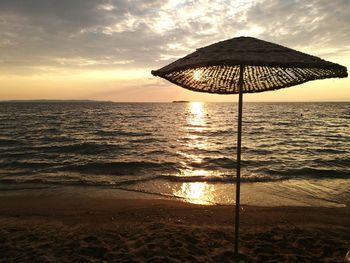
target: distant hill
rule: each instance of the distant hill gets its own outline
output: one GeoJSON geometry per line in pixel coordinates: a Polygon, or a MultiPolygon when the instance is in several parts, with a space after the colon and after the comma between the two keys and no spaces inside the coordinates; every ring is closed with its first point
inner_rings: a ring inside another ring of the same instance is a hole
{"type": "Polygon", "coordinates": [[[190,101],[179,100],[177,101],[172,101],[172,103],[189,103],[190,101]]]}

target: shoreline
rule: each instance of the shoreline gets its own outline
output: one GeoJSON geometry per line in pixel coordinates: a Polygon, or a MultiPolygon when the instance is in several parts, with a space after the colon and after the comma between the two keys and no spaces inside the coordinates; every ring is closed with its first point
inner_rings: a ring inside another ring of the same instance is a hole
{"type": "MultiPolygon", "coordinates": [[[[91,192],[64,194],[57,189],[50,192],[37,190],[35,194],[29,194],[27,190],[0,196],[0,255],[10,262],[18,260],[27,261],[50,262],[64,261],[95,262],[109,261],[114,262],[233,262],[233,234],[234,206],[197,205],[174,200],[156,199],[149,195],[143,198],[123,199],[108,192],[91,192]]],[[[241,215],[241,252],[246,256],[246,262],[313,262],[317,261],[328,262],[341,262],[349,249],[350,223],[350,207],[336,208],[314,207],[260,207],[243,205],[241,215]]]]}
{"type": "MultiPolygon", "coordinates": [[[[115,185],[90,185],[47,183],[33,183],[29,182],[13,183],[0,183],[0,196],[9,196],[22,194],[48,196],[54,195],[73,196],[102,196],[123,199],[155,199],[174,200],[189,203],[205,205],[235,205],[235,184],[231,183],[187,182],[168,182],[160,180],[156,180],[151,182],[142,182],[138,184],[122,187],[115,185]]],[[[350,179],[289,179],[285,180],[268,182],[247,182],[241,184],[241,204],[250,206],[267,207],[278,207],[282,206],[301,207],[350,207],[350,194],[347,187],[350,181],[350,179]]]]}

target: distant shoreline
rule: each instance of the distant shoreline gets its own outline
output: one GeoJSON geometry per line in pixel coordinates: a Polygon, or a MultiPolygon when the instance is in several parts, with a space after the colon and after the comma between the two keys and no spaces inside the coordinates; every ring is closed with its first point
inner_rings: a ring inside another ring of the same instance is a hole
{"type": "Polygon", "coordinates": [[[176,101],[172,101],[172,103],[189,103],[192,101],[182,100],[178,100],[176,101]]]}

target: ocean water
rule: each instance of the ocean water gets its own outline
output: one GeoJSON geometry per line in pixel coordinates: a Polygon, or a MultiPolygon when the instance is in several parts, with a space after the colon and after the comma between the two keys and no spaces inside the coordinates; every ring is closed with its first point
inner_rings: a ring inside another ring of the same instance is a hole
{"type": "MultiPolygon", "coordinates": [[[[22,187],[52,187],[64,185],[87,186],[149,193],[177,198],[196,203],[208,203],[223,204],[234,203],[234,193],[236,156],[237,103],[115,103],[83,102],[5,102],[0,104],[0,188],[5,191],[22,187]]],[[[284,200],[288,203],[323,205],[345,205],[350,203],[350,103],[244,103],[242,149],[242,202],[256,204],[277,203],[272,200],[284,200]]]]}

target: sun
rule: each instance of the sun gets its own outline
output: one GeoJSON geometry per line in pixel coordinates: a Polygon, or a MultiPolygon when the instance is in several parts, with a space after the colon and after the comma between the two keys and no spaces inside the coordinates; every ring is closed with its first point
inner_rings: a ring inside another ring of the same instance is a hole
{"type": "Polygon", "coordinates": [[[193,78],[194,80],[199,81],[201,79],[203,71],[202,73],[202,70],[195,70],[193,74],[193,78]]]}

